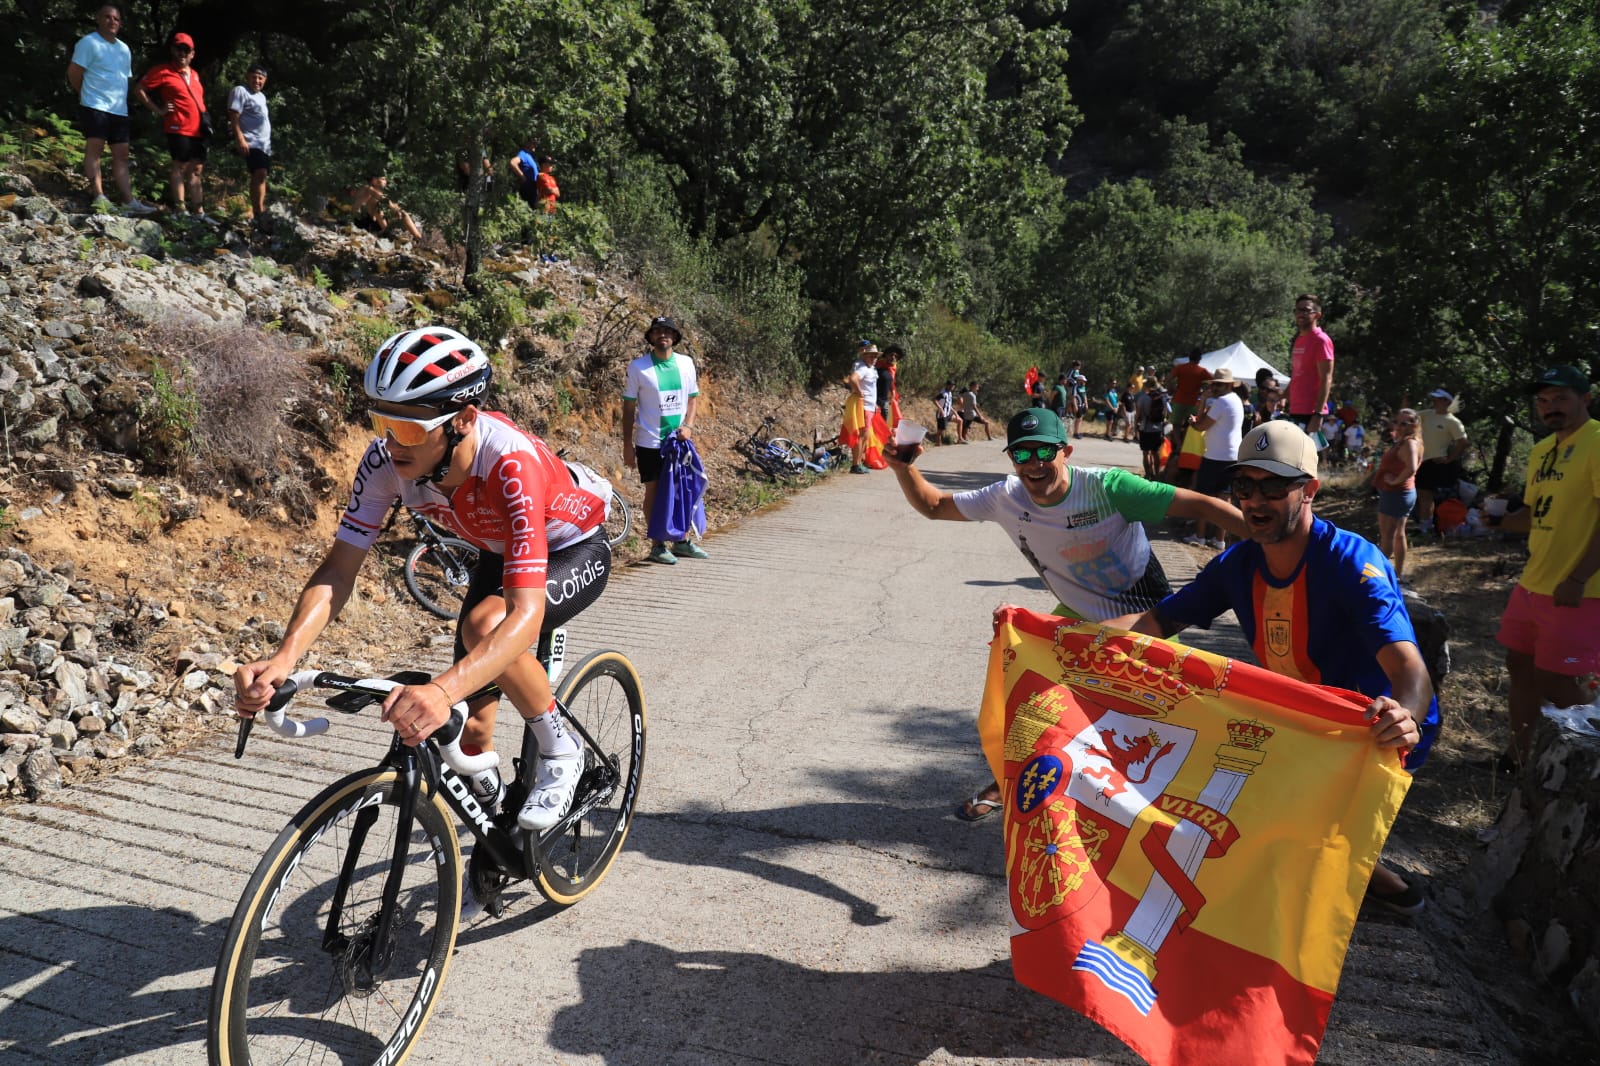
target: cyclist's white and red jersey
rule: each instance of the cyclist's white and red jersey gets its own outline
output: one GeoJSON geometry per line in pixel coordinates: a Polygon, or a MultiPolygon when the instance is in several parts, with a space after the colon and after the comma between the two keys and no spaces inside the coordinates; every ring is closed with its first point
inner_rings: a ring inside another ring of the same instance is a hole
{"type": "Polygon", "coordinates": [[[337,539],[364,549],[371,548],[395,500],[504,560],[503,587],[543,587],[550,553],[590,538],[604,524],[611,491],[606,480],[580,464],[564,462],[540,439],[524,432],[499,413],[480,411],[476,421],[477,449],[466,481],[448,494],[429,482],[422,486],[396,473],[383,439],[374,440],[363,455],[352,483],[351,497],[336,534],[337,539]]]}

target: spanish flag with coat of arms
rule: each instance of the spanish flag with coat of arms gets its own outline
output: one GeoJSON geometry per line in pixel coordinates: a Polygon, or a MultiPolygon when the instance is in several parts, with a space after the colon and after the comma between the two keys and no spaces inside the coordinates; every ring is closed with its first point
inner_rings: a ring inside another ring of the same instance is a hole
{"type": "Polygon", "coordinates": [[[1154,1066],[1236,1066],[1315,1062],[1364,889],[1411,781],[1396,751],[1375,746],[1364,718],[1368,697],[1303,683],[1224,657],[1104,626],[1011,608],[998,612],[979,727],[985,753],[1003,788],[1012,957],[1017,981],[1069,1005],[1109,1030],[1154,1066]]]}

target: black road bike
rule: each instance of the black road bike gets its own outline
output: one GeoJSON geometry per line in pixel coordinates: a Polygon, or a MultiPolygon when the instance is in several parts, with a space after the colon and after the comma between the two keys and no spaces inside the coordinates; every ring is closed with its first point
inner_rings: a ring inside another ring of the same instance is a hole
{"type": "MultiPolygon", "coordinates": [[[[465,756],[458,746],[467,702],[456,703],[449,722],[413,749],[394,737],[379,764],[330,784],[295,815],[268,848],[238,903],[214,974],[209,1011],[208,1052],[212,1066],[316,1062],[399,1064],[411,1053],[439,1000],[460,922],[464,873],[456,821],[475,838],[465,878],[468,891],[496,918],[505,910],[501,894],[511,882],[526,880],[558,907],[575,903],[594,889],[613,864],[631,825],[639,794],[645,751],[645,708],[638,673],[621,653],[603,649],[584,658],[555,688],[558,710],[585,747],[585,765],[570,812],[543,834],[521,830],[515,819],[533,783],[538,749],[528,729],[498,816],[482,809],[467,782],[495,756],[465,756]]],[[[425,683],[430,674],[415,671],[377,680],[307,670],[290,677],[258,719],[283,737],[308,737],[327,731],[327,718],[296,722],[283,711],[294,695],[313,689],[337,691],[327,705],[349,714],[377,704],[397,685],[425,683]]],[[[555,683],[562,673],[567,631],[559,628],[541,636],[538,653],[555,683]]],[[[243,755],[252,721],[241,721],[236,757],[243,755]]]]}
{"type": "MultiPolygon", "coordinates": [[[[450,620],[457,618],[470,579],[479,559],[479,549],[474,545],[439,528],[419,512],[408,511],[413,526],[415,543],[407,555],[403,567],[404,580],[408,590],[421,606],[435,616],[450,620]]],[[[385,533],[394,524],[403,508],[403,503],[397,499],[384,528],[385,533]]]]}

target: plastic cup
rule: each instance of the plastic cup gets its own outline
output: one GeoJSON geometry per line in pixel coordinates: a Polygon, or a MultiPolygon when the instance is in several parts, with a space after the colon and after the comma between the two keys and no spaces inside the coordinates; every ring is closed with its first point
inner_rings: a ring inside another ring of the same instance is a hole
{"type": "Polygon", "coordinates": [[[903,419],[896,425],[893,435],[893,442],[898,458],[903,462],[910,462],[914,456],[916,448],[924,441],[927,435],[926,428],[915,422],[903,419]]]}

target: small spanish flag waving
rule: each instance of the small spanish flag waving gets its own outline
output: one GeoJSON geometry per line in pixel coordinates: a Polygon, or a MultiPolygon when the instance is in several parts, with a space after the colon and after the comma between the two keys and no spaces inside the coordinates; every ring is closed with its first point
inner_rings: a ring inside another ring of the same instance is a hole
{"type": "Polygon", "coordinates": [[[1364,889],[1410,782],[1396,752],[1376,747],[1366,727],[1364,696],[1295,681],[1240,662],[1101,625],[1004,608],[997,617],[979,729],[986,755],[1003,787],[1012,955],[1016,979],[1099,1022],[1154,1066],[1314,1063],[1364,889]]]}

